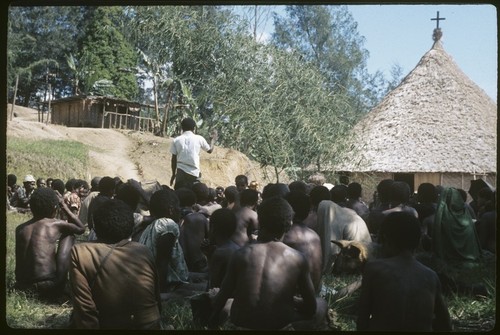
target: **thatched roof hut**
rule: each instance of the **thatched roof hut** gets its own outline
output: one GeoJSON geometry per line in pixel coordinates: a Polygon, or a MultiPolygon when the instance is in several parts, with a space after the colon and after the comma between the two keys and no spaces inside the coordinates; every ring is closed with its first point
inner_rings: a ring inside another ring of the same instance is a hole
{"type": "Polygon", "coordinates": [[[392,178],[407,181],[415,191],[422,182],[428,182],[467,189],[471,180],[477,177],[490,178],[489,182],[496,185],[497,135],[497,105],[487,94],[465,75],[443,48],[438,37],[432,47],[421,59],[417,65],[402,81],[399,86],[392,91],[353,128],[351,144],[336,167],[336,171],[344,171],[373,174],[379,174],[380,178],[392,178]]]}

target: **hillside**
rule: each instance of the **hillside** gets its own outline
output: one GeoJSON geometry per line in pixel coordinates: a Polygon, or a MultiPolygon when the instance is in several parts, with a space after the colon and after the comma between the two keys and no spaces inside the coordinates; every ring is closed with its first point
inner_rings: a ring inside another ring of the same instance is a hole
{"type": "MultiPolygon", "coordinates": [[[[168,185],[171,177],[170,161],[171,157],[169,150],[172,139],[155,136],[149,133],[127,130],[102,129],[94,128],[76,128],[42,123],[38,121],[38,115],[36,110],[19,106],[15,106],[14,112],[16,116],[12,120],[7,122],[7,141],[13,137],[21,137],[27,139],[54,139],[78,141],[88,146],[90,163],[88,170],[88,177],[89,181],[93,176],[118,176],[125,180],[131,178],[141,181],[148,181],[155,180],[168,185]]],[[[211,187],[233,185],[235,176],[239,174],[247,175],[250,181],[255,179],[262,187],[269,182],[274,180],[271,168],[264,169],[260,168],[259,164],[251,160],[243,154],[237,151],[220,147],[216,147],[212,154],[202,153],[201,158],[202,181],[211,187]],[[266,173],[273,179],[266,178],[266,173]]],[[[11,104],[7,104],[7,113],[10,117],[11,104]]]]}

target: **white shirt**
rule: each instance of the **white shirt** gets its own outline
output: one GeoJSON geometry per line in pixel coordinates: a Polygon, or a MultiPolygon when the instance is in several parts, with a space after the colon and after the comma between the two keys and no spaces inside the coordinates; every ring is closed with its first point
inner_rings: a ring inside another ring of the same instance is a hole
{"type": "Polygon", "coordinates": [[[187,173],[196,177],[199,177],[200,173],[200,163],[199,154],[201,149],[208,151],[211,149],[209,144],[202,136],[195,134],[191,131],[185,131],[179,136],[175,138],[172,144],[170,153],[177,156],[177,168],[182,170],[187,173]]]}

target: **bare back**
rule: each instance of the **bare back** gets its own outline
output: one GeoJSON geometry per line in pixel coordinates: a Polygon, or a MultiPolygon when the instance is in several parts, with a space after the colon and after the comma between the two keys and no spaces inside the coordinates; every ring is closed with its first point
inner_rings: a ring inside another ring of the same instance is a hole
{"type": "Polygon", "coordinates": [[[55,279],[57,276],[58,264],[58,242],[69,235],[82,233],[82,229],[76,225],[63,220],[49,218],[45,218],[40,220],[33,219],[22,224],[16,228],[16,267],[15,272],[17,281],[24,284],[30,284],[41,280],[50,279],[55,279]]]}
{"type": "Polygon", "coordinates": [[[208,265],[206,256],[203,253],[201,249],[201,245],[203,241],[208,235],[208,220],[202,213],[191,213],[184,217],[180,230],[180,235],[179,239],[189,271],[194,272],[206,272],[208,265]]]}
{"type": "Polygon", "coordinates": [[[290,230],[284,235],[283,243],[304,254],[309,266],[310,276],[317,294],[321,288],[322,254],[321,243],[319,235],[311,229],[305,226],[294,224],[290,230]]]}
{"type": "Polygon", "coordinates": [[[258,229],[258,216],[255,211],[248,207],[241,207],[235,212],[237,219],[237,227],[235,232],[232,237],[232,240],[236,242],[238,245],[243,246],[250,241],[252,232],[258,229]]]}
{"type": "Polygon", "coordinates": [[[435,272],[421,264],[412,257],[399,255],[394,257],[376,260],[367,263],[364,269],[358,321],[358,330],[372,330],[387,331],[391,330],[408,331],[433,331],[433,318],[436,317],[436,330],[449,330],[449,315],[442,298],[439,280],[435,272]]]}
{"type": "Polygon", "coordinates": [[[249,245],[235,252],[222,287],[225,288],[226,280],[234,289],[234,299],[231,309],[231,320],[236,325],[253,329],[279,329],[298,319],[297,313],[294,309],[293,297],[298,287],[303,299],[308,314],[313,315],[316,309],[316,301],[305,258],[302,254],[280,242],[270,242],[266,243],[258,243],[249,245]]]}

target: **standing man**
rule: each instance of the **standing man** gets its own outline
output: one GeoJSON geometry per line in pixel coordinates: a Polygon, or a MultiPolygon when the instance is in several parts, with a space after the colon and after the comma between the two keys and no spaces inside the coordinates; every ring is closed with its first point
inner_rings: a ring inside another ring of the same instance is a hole
{"type": "Polygon", "coordinates": [[[172,176],[170,182],[171,187],[175,181],[174,190],[183,187],[191,188],[192,184],[200,178],[200,163],[199,154],[201,149],[211,154],[214,148],[214,143],[217,138],[217,132],[215,131],[211,134],[210,145],[207,142],[203,137],[194,133],[196,126],[195,121],[191,118],[186,118],[181,121],[182,134],[174,139],[171,148],[172,159],[171,160],[172,176]]]}

